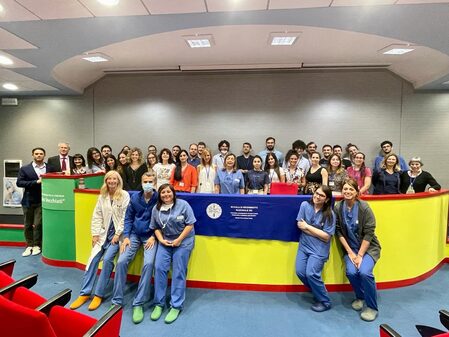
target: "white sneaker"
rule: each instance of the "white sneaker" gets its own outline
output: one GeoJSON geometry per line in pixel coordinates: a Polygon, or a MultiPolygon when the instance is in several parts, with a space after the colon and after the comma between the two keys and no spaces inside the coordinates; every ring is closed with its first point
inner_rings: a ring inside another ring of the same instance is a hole
{"type": "Polygon", "coordinates": [[[41,253],[41,248],[38,246],[34,246],[32,249],[32,254],[33,256],[38,255],[41,253]]]}
{"type": "Polygon", "coordinates": [[[23,253],[22,254],[23,257],[26,257],[31,255],[32,253],[32,247],[27,247],[23,253]]]}

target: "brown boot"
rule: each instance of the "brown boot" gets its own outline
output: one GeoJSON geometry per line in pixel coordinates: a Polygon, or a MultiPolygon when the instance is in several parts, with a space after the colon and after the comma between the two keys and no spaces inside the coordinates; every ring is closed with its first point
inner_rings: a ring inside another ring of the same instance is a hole
{"type": "Polygon", "coordinates": [[[88,295],[81,295],[70,305],[70,309],[74,310],[78,308],[83,305],[83,304],[89,300],[90,296],[88,295]]]}
{"type": "Polygon", "coordinates": [[[88,309],[90,311],[96,310],[101,304],[102,302],[102,298],[95,295],[91,303],[89,304],[88,309]]]}

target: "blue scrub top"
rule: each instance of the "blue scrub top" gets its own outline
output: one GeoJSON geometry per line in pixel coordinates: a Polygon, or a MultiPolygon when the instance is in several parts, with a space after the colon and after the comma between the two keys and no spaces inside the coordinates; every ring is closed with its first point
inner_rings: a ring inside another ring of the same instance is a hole
{"type": "MultiPolygon", "coordinates": [[[[303,202],[300,207],[296,220],[299,221],[302,219],[308,224],[322,230],[331,236],[335,234],[336,220],[334,212],[332,210],[332,221],[323,222],[322,219],[323,214],[322,211],[315,212],[313,205],[309,202],[303,202]]],[[[299,249],[300,249],[306,253],[327,259],[329,255],[331,240],[325,242],[314,236],[301,232],[299,243],[300,243],[299,249]]]]}
{"type": "MultiPolygon", "coordinates": [[[[157,206],[154,206],[151,219],[150,228],[154,230],[159,229],[162,233],[165,240],[173,240],[177,239],[187,225],[193,225],[197,221],[190,205],[185,200],[177,199],[176,204],[172,206],[170,210],[166,211],[161,211],[157,209],[157,206]]],[[[195,235],[193,228],[187,237],[191,237],[195,235]]]]}
{"type": "Polygon", "coordinates": [[[214,183],[216,185],[220,185],[220,194],[240,194],[240,189],[243,189],[245,186],[243,175],[240,171],[230,172],[230,173],[225,170],[220,169],[217,172],[214,183]]]}

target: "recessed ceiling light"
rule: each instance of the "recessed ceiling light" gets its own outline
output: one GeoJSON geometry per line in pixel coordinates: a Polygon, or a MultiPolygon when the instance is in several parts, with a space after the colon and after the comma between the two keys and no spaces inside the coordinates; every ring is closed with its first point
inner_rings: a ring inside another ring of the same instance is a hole
{"type": "Polygon", "coordinates": [[[291,37],[286,36],[284,37],[273,37],[271,44],[273,46],[289,46],[293,44],[295,42],[296,38],[295,36],[289,36],[291,37]]]}
{"type": "Polygon", "coordinates": [[[0,65],[12,65],[13,63],[13,61],[9,58],[3,55],[0,55],[0,65]]]}
{"type": "Polygon", "coordinates": [[[391,44],[377,51],[386,55],[401,55],[415,50],[417,46],[408,44],[391,44]]]}
{"type": "Polygon", "coordinates": [[[100,4],[108,6],[114,6],[118,5],[119,1],[120,0],[97,0],[100,4]]]}
{"type": "Polygon", "coordinates": [[[112,60],[112,58],[104,54],[97,52],[99,53],[88,53],[83,55],[82,58],[84,60],[94,63],[103,62],[107,62],[112,60]]]}
{"type": "Polygon", "coordinates": [[[211,44],[209,40],[207,39],[193,39],[191,40],[187,40],[187,42],[191,48],[207,48],[211,47],[211,44]]]}
{"type": "Polygon", "coordinates": [[[5,89],[13,91],[18,90],[18,86],[12,83],[5,83],[1,86],[5,89]]]}
{"type": "Polygon", "coordinates": [[[414,50],[413,48],[393,48],[388,50],[384,52],[383,53],[383,54],[390,55],[401,55],[410,52],[414,50]]]}
{"type": "Polygon", "coordinates": [[[297,40],[301,32],[271,32],[269,36],[268,43],[272,46],[290,46],[294,44],[297,40]]]}
{"type": "Polygon", "coordinates": [[[195,35],[183,36],[183,37],[187,44],[190,48],[209,48],[213,46],[214,44],[214,40],[212,35],[208,34],[199,34],[195,35]]]}

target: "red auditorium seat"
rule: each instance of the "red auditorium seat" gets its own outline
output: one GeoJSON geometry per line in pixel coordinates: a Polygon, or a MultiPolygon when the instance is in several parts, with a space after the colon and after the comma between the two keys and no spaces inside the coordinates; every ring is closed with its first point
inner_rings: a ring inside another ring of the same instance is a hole
{"type": "Polygon", "coordinates": [[[121,325],[122,309],[120,306],[114,306],[98,321],[93,318],[78,312],[73,311],[60,306],[51,307],[47,315],[41,311],[29,308],[9,300],[0,295],[0,321],[8,324],[2,324],[2,336],[15,337],[33,336],[34,337],[87,337],[91,336],[100,337],[118,337],[121,325]]]}

